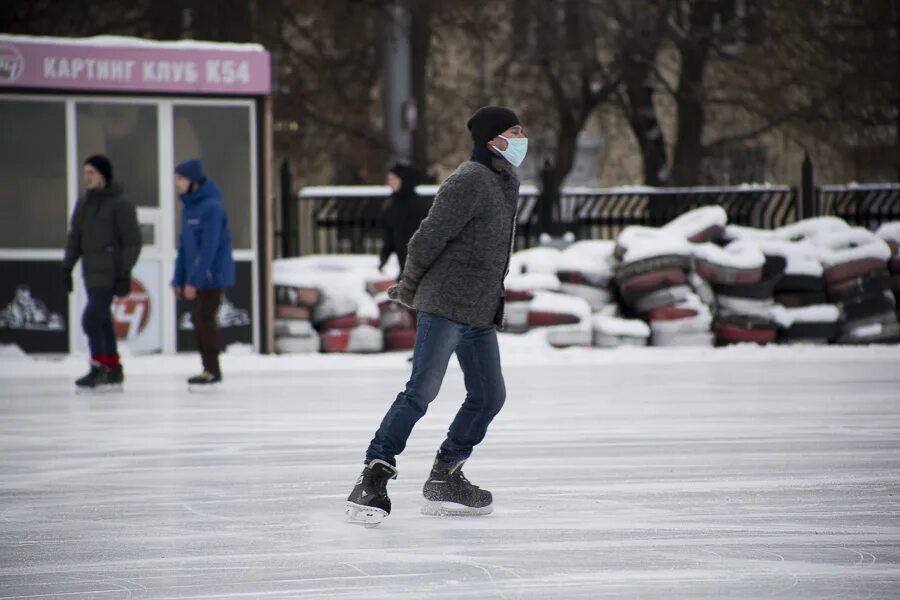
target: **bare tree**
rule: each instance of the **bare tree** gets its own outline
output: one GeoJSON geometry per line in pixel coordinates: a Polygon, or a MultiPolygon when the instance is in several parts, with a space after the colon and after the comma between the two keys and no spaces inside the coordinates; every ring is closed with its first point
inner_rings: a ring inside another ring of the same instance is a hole
{"type": "Polygon", "coordinates": [[[412,61],[411,68],[412,93],[415,101],[417,114],[415,128],[412,133],[412,161],[421,171],[427,171],[429,167],[428,121],[429,116],[428,79],[428,63],[433,26],[432,22],[436,3],[432,0],[407,0],[411,18],[410,40],[412,61]]]}
{"type": "Polygon", "coordinates": [[[317,172],[331,165],[332,181],[344,183],[362,182],[384,172],[381,156],[388,149],[378,120],[379,112],[377,98],[380,68],[378,19],[380,15],[369,3],[350,0],[282,0],[276,20],[280,25],[277,35],[268,45],[273,52],[276,68],[275,112],[278,119],[299,124],[299,130],[288,135],[279,149],[295,157],[301,179],[307,171],[317,172]]]}
{"type": "Polygon", "coordinates": [[[645,184],[696,185],[700,180],[704,161],[729,148],[751,142],[772,131],[800,131],[815,138],[882,136],[886,126],[896,133],[899,77],[886,77],[885,73],[898,73],[897,0],[791,2],[786,0],[762,0],[738,5],[734,0],[676,0],[670,4],[655,1],[657,12],[640,11],[646,20],[652,14],[657,22],[648,26],[617,13],[627,51],[623,63],[625,91],[619,95],[621,106],[642,151],[645,184]],[[674,140],[667,150],[670,167],[659,169],[661,135],[648,141],[647,134],[659,120],[657,107],[647,96],[659,90],[671,96],[675,109],[674,140]],[[660,57],[671,48],[678,59],[675,74],[664,72],[660,57]],[[718,117],[714,133],[709,126],[710,116],[718,117]],[[648,63],[653,62],[653,77],[646,79],[648,63]],[[665,40],[655,34],[665,22],[665,40]],[[646,81],[642,94],[638,83],[646,81]]]}
{"type": "Polygon", "coordinates": [[[768,105],[771,112],[783,118],[784,128],[806,138],[818,139],[832,146],[835,151],[850,153],[866,150],[865,160],[876,167],[872,172],[891,173],[900,178],[900,3],[896,0],[813,0],[799,4],[782,0],[769,0],[765,19],[766,43],[750,72],[754,88],[741,90],[758,105],[768,105]]]}
{"type": "Polygon", "coordinates": [[[614,7],[614,17],[618,25],[621,50],[622,85],[616,96],[641,151],[644,177],[644,183],[648,185],[664,185],[669,179],[666,139],[655,105],[657,59],[661,46],[667,38],[667,27],[674,2],[663,0],[659,2],[637,2],[617,3],[614,7]]]}
{"type": "Polygon", "coordinates": [[[560,187],[574,166],[579,137],[591,117],[600,105],[611,101],[622,80],[620,51],[613,42],[613,33],[603,8],[606,3],[587,0],[521,0],[507,3],[504,15],[511,15],[512,26],[504,46],[506,59],[498,78],[515,97],[532,128],[554,132],[549,136],[536,136],[534,151],[543,155],[544,163],[541,173],[542,195],[542,220],[551,233],[559,233],[548,226],[549,211],[558,205],[560,187]]]}

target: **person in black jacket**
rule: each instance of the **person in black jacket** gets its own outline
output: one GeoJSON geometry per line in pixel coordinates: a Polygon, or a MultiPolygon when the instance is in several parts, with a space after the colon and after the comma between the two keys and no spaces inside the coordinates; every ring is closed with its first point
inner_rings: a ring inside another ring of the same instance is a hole
{"type": "Polygon", "coordinates": [[[104,155],[93,155],[86,160],[83,167],[83,180],[87,191],[78,200],[72,216],[68,233],[63,264],[65,283],[69,293],[73,289],[72,272],[77,261],[82,259],[82,271],[88,298],[82,319],[82,327],[89,340],[91,355],[91,368],[89,373],[75,382],[79,388],[93,388],[104,385],[123,383],[124,377],[118,354],[110,307],[114,296],[125,297],[131,292],[131,272],[141,251],[142,239],[134,205],[124,197],[122,187],[113,181],[112,164],[104,155]]]}
{"type": "Polygon", "coordinates": [[[387,176],[387,181],[392,193],[382,213],[383,225],[383,241],[380,255],[379,270],[383,269],[392,253],[396,253],[400,267],[401,276],[405,267],[408,243],[428,213],[431,203],[418,195],[415,190],[421,179],[419,172],[412,166],[396,163],[390,170],[387,176]]]}

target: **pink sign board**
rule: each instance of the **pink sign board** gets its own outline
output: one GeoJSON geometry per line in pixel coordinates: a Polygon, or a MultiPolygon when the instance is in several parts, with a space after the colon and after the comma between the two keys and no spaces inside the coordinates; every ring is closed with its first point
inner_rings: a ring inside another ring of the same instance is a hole
{"type": "Polygon", "coordinates": [[[193,48],[190,44],[154,45],[93,45],[77,41],[41,42],[22,41],[21,36],[11,39],[0,36],[0,87],[63,89],[205,94],[266,95],[271,87],[269,53],[261,49],[214,48],[211,44],[199,44],[193,48]]]}

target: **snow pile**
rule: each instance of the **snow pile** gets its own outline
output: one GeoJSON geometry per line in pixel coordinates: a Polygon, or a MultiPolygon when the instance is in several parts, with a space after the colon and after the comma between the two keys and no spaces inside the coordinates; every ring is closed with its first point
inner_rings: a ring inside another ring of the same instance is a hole
{"type": "Polygon", "coordinates": [[[636,262],[648,258],[667,255],[690,256],[692,252],[691,244],[682,236],[673,232],[642,226],[631,226],[624,229],[617,238],[614,255],[619,260],[626,263],[636,262]]]}
{"type": "Polygon", "coordinates": [[[603,314],[595,314],[591,321],[593,336],[592,345],[599,347],[642,346],[647,344],[651,334],[649,326],[641,320],[635,319],[629,319],[603,314]]]}
{"type": "Polygon", "coordinates": [[[723,236],[727,222],[727,212],[720,206],[705,206],[687,212],[677,217],[662,227],[662,231],[673,233],[691,242],[698,243],[704,243],[719,239],[723,236]]]}
{"type": "MultiPolygon", "coordinates": [[[[381,352],[385,345],[381,324],[383,309],[371,294],[395,282],[395,278],[377,270],[377,257],[366,255],[313,255],[306,257],[276,260],[273,264],[273,281],[275,286],[276,312],[275,330],[276,350],[280,353],[339,352],[381,352]]],[[[387,265],[387,272],[396,275],[396,263],[387,265]]]]}
{"type": "Polygon", "coordinates": [[[888,267],[889,272],[891,279],[891,287],[895,300],[895,305],[898,307],[897,312],[898,320],[900,320],[900,221],[882,224],[875,234],[886,242],[891,252],[888,267]]]}
{"type": "Polygon", "coordinates": [[[631,319],[640,319],[648,325],[651,344],[663,346],[711,345],[707,305],[691,282],[695,244],[690,239],[705,243],[722,235],[725,223],[720,212],[706,208],[686,213],[660,229],[644,227],[626,227],[617,239],[617,256],[619,260],[615,269],[615,282],[622,315],[631,319]]]}
{"type": "Polygon", "coordinates": [[[511,272],[504,281],[505,293],[505,326],[509,332],[522,333],[529,330],[529,321],[528,316],[531,302],[540,292],[560,292],[561,284],[557,276],[551,273],[533,273],[515,274],[511,272]]]}
{"type": "Polygon", "coordinates": [[[659,229],[644,227],[627,227],[616,240],[615,292],[624,316],[641,318],[649,324],[653,345],[701,345],[752,342],[764,344],[778,341],[786,343],[858,343],[900,340],[892,292],[900,282],[888,267],[897,263],[900,228],[886,223],[877,235],[832,216],[801,221],[771,232],[727,224],[722,209],[706,207],[686,213],[659,229]]]}
{"type": "MultiPolygon", "coordinates": [[[[838,305],[841,311],[841,318],[838,343],[863,343],[895,341],[900,337],[900,331],[896,311],[896,300],[892,288],[892,276],[890,270],[893,251],[888,241],[864,228],[846,226],[842,229],[832,223],[828,231],[821,232],[813,238],[813,243],[819,249],[824,268],[823,277],[826,293],[830,301],[838,305]]],[[[889,225],[880,231],[889,235],[893,228],[889,225]]]]}
{"type": "Polygon", "coordinates": [[[806,219],[777,229],[774,233],[777,238],[788,241],[809,241],[813,242],[830,234],[847,230],[851,227],[843,220],[837,217],[829,216],[823,216],[806,219]]]}
{"type": "Polygon", "coordinates": [[[609,241],[586,241],[573,244],[561,252],[555,268],[560,284],[560,290],[565,293],[580,297],[587,301],[594,312],[599,311],[614,301],[610,286],[613,277],[615,244],[609,241]]]}
{"type": "Polygon", "coordinates": [[[614,347],[620,345],[645,345],[649,336],[649,329],[643,322],[618,317],[618,308],[614,280],[616,263],[616,244],[611,241],[599,240],[573,243],[563,250],[543,247],[530,249],[514,253],[510,261],[510,272],[504,282],[506,291],[505,324],[508,331],[518,333],[541,330],[547,342],[555,347],[590,346],[614,347]]]}
{"type": "MultiPolygon", "coordinates": [[[[886,223],[875,234],[833,217],[810,218],[770,232],[729,224],[721,207],[703,207],[680,216],[661,228],[634,226],[625,228],[616,240],[577,241],[565,248],[539,247],[512,253],[505,281],[505,329],[510,332],[537,336],[553,347],[593,346],[606,348],[637,345],[705,347],[738,343],[857,343],[900,341],[895,295],[900,294],[900,223],[886,223]]],[[[372,352],[414,347],[416,313],[389,300],[385,290],[394,283],[398,269],[394,260],[382,274],[374,256],[338,255],[279,260],[272,271],[276,287],[276,346],[279,352],[372,352]]]]}

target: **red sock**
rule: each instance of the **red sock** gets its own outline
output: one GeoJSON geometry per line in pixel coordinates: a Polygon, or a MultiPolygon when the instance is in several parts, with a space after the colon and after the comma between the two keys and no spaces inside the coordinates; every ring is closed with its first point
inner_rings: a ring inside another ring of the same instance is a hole
{"type": "Polygon", "coordinates": [[[118,355],[99,355],[94,358],[101,365],[111,369],[117,367],[119,363],[118,355]]]}
{"type": "Polygon", "coordinates": [[[104,364],[104,356],[102,355],[92,355],[91,357],[91,361],[92,365],[103,366],[104,364]]]}

